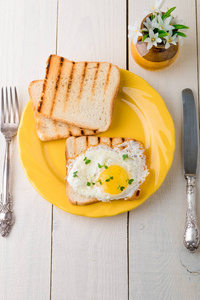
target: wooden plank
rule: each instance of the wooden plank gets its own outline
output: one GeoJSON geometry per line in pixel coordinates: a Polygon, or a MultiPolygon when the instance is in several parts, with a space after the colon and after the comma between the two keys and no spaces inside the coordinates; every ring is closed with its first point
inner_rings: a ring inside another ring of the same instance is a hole
{"type": "MultiPolygon", "coordinates": [[[[95,219],[70,215],[54,207],[53,212],[53,235],[52,278],[52,299],[93,299],[97,300],[108,299],[110,300],[127,299],[128,294],[127,281],[127,214],[122,215],[110,218],[105,218],[95,219]]],[[[125,68],[126,64],[126,46],[125,42],[126,38],[126,6],[123,0],[71,1],[59,0],[59,7],[58,30],[58,54],[76,61],[86,60],[103,61],[109,61],[125,68]]]]}
{"type": "Polygon", "coordinates": [[[200,75],[199,71],[200,63],[200,27],[199,29],[200,23],[200,16],[199,18],[200,11],[200,5],[199,1],[196,0],[195,2],[196,6],[196,24],[197,32],[196,30],[198,42],[197,45],[198,62],[197,68],[198,74],[198,103],[200,106],[200,98],[199,100],[200,94],[200,75]]]}
{"type": "MultiPolygon", "coordinates": [[[[25,175],[20,164],[17,149],[17,139],[15,138],[12,143],[11,155],[12,163],[11,181],[16,221],[9,237],[5,238],[0,237],[0,297],[2,300],[15,299],[43,299],[49,299],[50,293],[50,271],[51,249],[51,205],[40,197],[31,185],[25,175]]],[[[35,1],[9,0],[0,2],[0,34],[1,38],[0,57],[0,64],[1,68],[0,81],[2,86],[16,85],[19,97],[21,113],[28,99],[28,86],[30,81],[44,77],[46,59],[50,53],[55,51],[56,39],[56,0],[51,1],[51,7],[48,1],[35,1]]],[[[0,139],[1,148],[0,151],[0,167],[1,173],[5,144],[1,134],[0,139]]]]}
{"type": "MultiPolygon", "coordinates": [[[[154,73],[141,69],[134,61],[129,53],[129,67],[132,72],[142,77],[160,93],[164,100],[171,114],[174,121],[176,133],[176,148],[174,160],[172,167],[165,181],[160,189],[144,204],[136,210],[130,213],[129,236],[130,253],[129,256],[129,287],[130,299],[200,299],[200,273],[198,267],[195,263],[199,258],[199,252],[194,255],[187,253],[182,242],[186,208],[185,181],[183,175],[182,165],[181,136],[182,112],[181,93],[182,89],[188,87],[192,89],[196,98],[198,89],[197,78],[196,26],[195,15],[195,1],[186,1],[174,0],[172,5],[177,7],[176,12],[180,18],[184,20],[186,24],[190,26],[188,33],[189,38],[185,40],[176,63],[167,70],[154,73]]],[[[149,0],[129,0],[129,24],[133,24],[137,19],[142,20],[144,16],[142,11],[149,6],[149,0]]],[[[166,1],[165,10],[171,4],[166,1]]],[[[199,188],[199,179],[197,185],[199,188]]]]}

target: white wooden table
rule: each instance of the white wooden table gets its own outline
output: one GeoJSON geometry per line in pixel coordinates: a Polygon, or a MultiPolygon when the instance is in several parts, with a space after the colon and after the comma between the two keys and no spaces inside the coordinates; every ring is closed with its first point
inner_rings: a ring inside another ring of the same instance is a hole
{"type": "MultiPolygon", "coordinates": [[[[200,299],[200,251],[194,254],[189,253],[183,248],[182,239],[186,208],[185,191],[185,182],[182,171],[181,138],[182,109],[181,100],[181,90],[186,87],[192,88],[197,101],[199,92],[199,60],[198,41],[200,44],[200,16],[197,20],[200,7],[198,0],[178,0],[168,1],[164,7],[177,5],[177,14],[191,27],[177,61],[169,70],[153,73],[144,70],[137,66],[130,55],[129,44],[127,37],[127,25],[143,18],[143,9],[151,4],[149,0],[8,0],[0,0],[0,85],[17,85],[22,111],[29,98],[27,89],[30,81],[44,78],[46,60],[49,54],[56,53],[73,60],[86,60],[109,61],[142,77],[158,91],[165,101],[174,121],[176,133],[176,149],[173,165],[162,187],[141,206],[133,211],[115,217],[96,219],[87,218],[68,214],[55,207],[40,197],[26,178],[19,161],[16,140],[12,143],[12,189],[16,222],[9,237],[0,239],[0,300],[44,300],[48,299],[59,300],[97,300],[156,299],[193,300],[200,299]]],[[[0,164],[1,170],[4,152],[4,140],[0,135],[0,164]]],[[[198,190],[200,199],[200,183],[198,179],[198,190]]],[[[200,219],[200,209],[198,214],[200,219]]]]}

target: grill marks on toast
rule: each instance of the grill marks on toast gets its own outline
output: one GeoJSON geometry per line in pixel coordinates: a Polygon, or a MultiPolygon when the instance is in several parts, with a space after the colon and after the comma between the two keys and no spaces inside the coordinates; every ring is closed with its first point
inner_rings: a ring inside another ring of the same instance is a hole
{"type": "Polygon", "coordinates": [[[111,70],[111,66],[113,65],[109,64],[109,66],[108,70],[105,84],[104,89],[104,94],[108,86],[110,76],[111,70]]]}
{"type": "Polygon", "coordinates": [[[63,63],[64,59],[63,57],[60,57],[60,63],[58,71],[56,83],[55,88],[54,96],[52,102],[50,113],[50,117],[52,114],[53,110],[56,97],[56,96],[58,89],[60,79],[62,68],[63,63]]]}
{"type": "Polygon", "coordinates": [[[46,84],[49,73],[49,69],[52,56],[51,54],[48,59],[46,69],[46,73],[43,86],[43,90],[41,96],[41,100],[39,102],[38,108],[38,112],[41,112],[42,106],[43,104],[44,94],[46,90],[46,84]]]}
{"type": "Polygon", "coordinates": [[[117,137],[113,138],[107,137],[87,136],[82,136],[80,137],[71,137],[67,139],[66,144],[66,155],[67,159],[75,159],[79,154],[83,152],[90,147],[92,147],[100,145],[105,145],[112,148],[116,147],[116,146],[121,144],[126,141],[131,140],[128,138],[119,138],[117,137]]]}
{"type": "Polygon", "coordinates": [[[72,83],[74,73],[75,67],[75,62],[72,62],[71,70],[68,82],[67,90],[65,102],[67,102],[67,100],[70,94],[70,91],[72,83]]]}
{"type": "Polygon", "coordinates": [[[92,97],[94,94],[95,88],[96,86],[98,73],[99,71],[99,63],[97,63],[96,69],[94,77],[94,81],[92,87],[92,92],[91,90],[92,93],[92,97]]]}
{"type": "Polygon", "coordinates": [[[84,80],[87,72],[87,67],[88,63],[86,61],[85,63],[82,75],[81,77],[82,77],[80,88],[78,97],[76,97],[80,100],[83,89],[84,80]]]}

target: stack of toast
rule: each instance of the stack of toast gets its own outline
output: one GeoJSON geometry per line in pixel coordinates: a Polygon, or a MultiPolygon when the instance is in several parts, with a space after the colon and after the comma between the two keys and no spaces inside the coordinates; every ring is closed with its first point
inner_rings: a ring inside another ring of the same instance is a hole
{"type": "Polygon", "coordinates": [[[50,55],[47,62],[45,80],[37,80],[30,83],[29,88],[29,93],[35,117],[37,134],[39,138],[43,141],[55,140],[72,136],[93,135],[107,130],[111,123],[113,113],[114,101],[118,91],[120,80],[120,75],[119,68],[111,63],[89,62],[76,62],[70,61],[65,58],[55,55],[50,55]]]}

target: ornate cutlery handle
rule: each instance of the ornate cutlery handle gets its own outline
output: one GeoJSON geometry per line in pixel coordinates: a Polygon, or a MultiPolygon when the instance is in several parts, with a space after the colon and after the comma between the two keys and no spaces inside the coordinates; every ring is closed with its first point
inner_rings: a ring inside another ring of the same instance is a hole
{"type": "Polygon", "coordinates": [[[4,161],[3,170],[3,175],[2,192],[0,202],[0,234],[4,237],[6,237],[9,233],[14,223],[14,215],[12,211],[12,202],[11,198],[9,182],[10,170],[10,145],[11,139],[6,139],[6,145],[4,161]]]}
{"type": "Polygon", "coordinates": [[[187,205],[186,220],[184,236],[184,243],[187,249],[193,252],[198,248],[199,244],[199,231],[197,223],[196,206],[196,191],[195,182],[196,178],[192,176],[186,176],[187,184],[186,188],[187,198],[187,205]]]}

